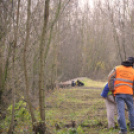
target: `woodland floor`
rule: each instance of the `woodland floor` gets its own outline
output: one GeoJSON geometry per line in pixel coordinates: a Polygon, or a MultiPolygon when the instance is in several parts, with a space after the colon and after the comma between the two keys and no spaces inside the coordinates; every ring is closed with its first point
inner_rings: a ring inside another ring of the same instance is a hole
{"type": "MultiPolygon", "coordinates": [[[[107,126],[107,122],[106,111],[105,102],[100,96],[102,89],[105,84],[105,82],[100,82],[91,80],[87,78],[83,78],[82,81],[85,84],[84,87],[75,87],[55,89],[54,91],[48,92],[46,94],[46,98],[45,102],[46,106],[45,111],[47,130],[48,131],[52,134],[118,134],[119,130],[118,125],[116,129],[108,129],[107,126]]],[[[19,120],[15,128],[15,133],[13,134],[32,134],[31,126],[30,121],[26,115],[24,118],[26,120],[19,119],[19,120]]],[[[38,109],[39,111],[38,107],[35,106],[35,111],[37,118],[39,118],[38,109]]],[[[6,134],[7,129],[3,127],[2,134],[6,134]]],[[[7,122],[3,122],[3,126],[5,125],[6,128],[9,124],[7,122]]],[[[117,122],[117,115],[115,115],[115,119],[117,122]]],[[[130,133],[128,129],[128,134],[130,133]]],[[[126,116],[127,121],[128,123],[128,120],[126,116]]]]}

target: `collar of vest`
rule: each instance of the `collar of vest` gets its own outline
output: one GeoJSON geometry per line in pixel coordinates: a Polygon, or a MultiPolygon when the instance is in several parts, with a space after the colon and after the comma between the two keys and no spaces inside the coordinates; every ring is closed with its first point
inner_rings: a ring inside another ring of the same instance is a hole
{"type": "Polygon", "coordinates": [[[132,63],[128,61],[124,61],[120,64],[125,66],[128,67],[133,67],[133,63],[132,63]]]}

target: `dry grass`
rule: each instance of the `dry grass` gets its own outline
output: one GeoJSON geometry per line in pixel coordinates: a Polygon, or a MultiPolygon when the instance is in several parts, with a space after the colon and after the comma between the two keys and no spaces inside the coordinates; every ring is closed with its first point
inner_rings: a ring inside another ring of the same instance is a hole
{"type": "MultiPolygon", "coordinates": [[[[47,99],[46,97],[46,118],[47,120],[48,128],[51,127],[51,130],[53,134],[55,133],[59,133],[64,129],[65,129],[66,124],[68,124],[72,121],[76,121],[76,127],[82,126],[80,127],[84,130],[84,134],[118,134],[119,129],[117,129],[111,130],[107,129],[107,123],[106,112],[105,103],[103,99],[102,99],[100,95],[102,90],[101,90],[105,83],[101,82],[97,82],[90,80],[86,79],[82,81],[87,84],[85,84],[86,88],[83,87],[79,88],[76,87],[71,89],[58,89],[53,92],[47,99]],[[56,131],[55,124],[58,124],[60,127],[60,129],[56,131]]],[[[67,134],[65,133],[61,133],[62,134],[67,134]]],[[[82,133],[77,133],[80,134],[82,133]]]]}
{"type": "MultiPolygon", "coordinates": [[[[85,86],[83,87],[78,87],[66,89],[57,89],[53,91],[46,94],[46,98],[45,102],[46,106],[45,110],[46,120],[47,130],[53,134],[118,134],[119,129],[111,130],[107,129],[107,121],[105,104],[104,100],[100,96],[102,89],[105,84],[105,82],[97,82],[86,78],[82,80],[85,84],[85,86]],[[75,121],[75,128],[77,131],[77,133],[69,133],[70,128],[71,130],[72,122],[70,121],[75,121]]],[[[31,123],[30,119],[24,122],[23,122],[19,120],[17,125],[15,128],[15,134],[19,133],[22,134],[31,134],[32,132],[31,123]]],[[[35,111],[37,117],[39,120],[39,111],[38,107],[35,111]]],[[[3,127],[3,132],[5,132],[1,134],[6,134],[7,129],[3,127]]],[[[6,121],[6,124],[3,123],[3,125],[8,127],[9,125],[6,121]]],[[[128,134],[130,133],[129,131],[128,134]]]]}

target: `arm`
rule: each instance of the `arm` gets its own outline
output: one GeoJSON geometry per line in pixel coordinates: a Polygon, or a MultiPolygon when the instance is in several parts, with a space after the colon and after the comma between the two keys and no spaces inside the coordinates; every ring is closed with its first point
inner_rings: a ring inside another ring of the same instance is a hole
{"type": "Polygon", "coordinates": [[[114,102],[114,96],[112,96],[113,98],[112,98],[108,96],[107,99],[109,102],[116,104],[115,100],[114,102]]]}
{"type": "Polygon", "coordinates": [[[108,82],[104,87],[102,92],[101,95],[103,99],[107,99],[109,102],[116,104],[114,100],[115,99],[110,97],[111,95],[109,97],[108,93],[109,91],[108,82]]]}
{"type": "Polygon", "coordinates": [[[133,82],[133,99],[134,97],[134,80],[133,82]]]}
{"type": "Polygon", "coordinates": [[[110,90],[114,90],[114,83],[113,85],[114,81],[114,80],[116,76],[116,69],[114,69],[109,73],[108,78],[108,85],[110,90]]]}
{"type": "Polygon", "coordinates": [[[105,100],[107,97],[108,91],[109,93],[108,82],[104,87],[102,92],[101,95],[105,100]]]}

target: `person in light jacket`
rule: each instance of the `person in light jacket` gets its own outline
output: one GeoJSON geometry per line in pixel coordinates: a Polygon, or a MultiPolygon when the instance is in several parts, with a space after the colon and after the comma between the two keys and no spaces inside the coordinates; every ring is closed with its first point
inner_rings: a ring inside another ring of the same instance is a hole
{"type": "Polygon", "coordinates": [[[115,121],[114,117],[116,109],[116,104],[114,100],[114,97],[112,91],[109,90],[108,83],[105,84],[107,85],[105,85],[101,94],[101,95],[105,100],[106,106],[107,116],[108,124],[108,128],[115,128],[115,121]]]}

